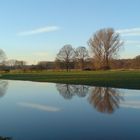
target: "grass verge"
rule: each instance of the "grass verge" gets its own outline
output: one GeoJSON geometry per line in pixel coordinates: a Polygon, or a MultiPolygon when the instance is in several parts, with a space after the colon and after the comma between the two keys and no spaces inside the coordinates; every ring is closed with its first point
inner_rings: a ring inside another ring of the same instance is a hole
{"type": "Polygon", "coordinates": [[[0,76],[0,79],[19,80],[33,81],[44,82],[62,83],[69,84],[78,84],[96,86],[102,86],[118,88],[136,89],[140,89],[140,71],[138,70],[134,70],[128,71],[130,70],[125,71],[121,71],[117,70],[119,71],[74,71],[68,72],[60,71],[58,72],[54,71],[30,72],[25,72],[27,73],[19,72],[15,72],[5,73],[0,76]]]}

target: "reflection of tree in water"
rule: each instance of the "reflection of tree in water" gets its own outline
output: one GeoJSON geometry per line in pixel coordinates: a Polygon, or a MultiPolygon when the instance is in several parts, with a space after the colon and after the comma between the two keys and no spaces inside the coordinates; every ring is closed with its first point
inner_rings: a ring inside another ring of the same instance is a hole
{"type": "Polygon", "coordinates": [[[57,89],[62,96],[66,99],[71,99],[72,98],[74,94],[73,87],[71,85],[67,84],[56,84],[57,89]]]}
{"type": "Polygon", "coordinates": [[[82,85],[77,85],[63,84],[56,84],[57,89],[62,96],[66,99],[70,99],[74,96],[76,95],[80,97],[85,97],[88,92],[89,88],[88,86],[82,85]]]}
{"type": "Polygon", "coordinates": [[[74,85],[75,89],[75,94],[80,97],[85,97],[87,94],[89,90],[89,86],[83,85],[74,85]]]}
{"type": "Polygon", "coordinates": [[[3,97],[5,94],[8,87],[8,81],[2,80],[0,80],[0,97],[3,97]]]}
{"type": "MultiPolygon", "coordinates": [[[[119,104],[122,99],[123,101],[123,98],[121,94],[120,94],[118,90],[112,88],[100,87],[95,87],[90,94],[88,98],[89,102],[100,112],[107,113],[113,113],[118,107],[119,109],[119,104]]],[[[66,99],[70,99],[74,96],[76,95],[80,97],[84,97],[88,94],[89,88],[89,86],[82,85],[78,85],[62,84],[56,84],[57,89],[62,96],[66,99]]]]}
{"type": "Polygon", "coordinates": [[[123,98],[118,91],[118,90],[111,88],[99,87],[95,87],[93,90],[93,91],[90,95],[88,99],[89,99],[89,101],[99,112],[108,113],[112,113],[116,110],[115,109],[119,108],[119,104],[122,99],[123,101],[123,98]]]}

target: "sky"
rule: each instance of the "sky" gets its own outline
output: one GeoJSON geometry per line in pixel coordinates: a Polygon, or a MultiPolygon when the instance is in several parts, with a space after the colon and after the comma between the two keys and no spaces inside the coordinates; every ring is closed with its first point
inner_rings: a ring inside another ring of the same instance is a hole
{"type": "Polygon", "coordinates": [[[34,64],[40,61],[51,61],[55,60],[56,55],[61,48],[66,44],[71,44],[75,48],[79,46],[85,46],[89,50],[87,43],[90,37],[98,30],[104,28],[114,28],[116,32],[119,32],[123,41],[124,41],[124,45],[120,52],[120,58],[132,58],[140,54],[140,7],[139,9],[140,1],[138,0],[116,0],[118,1],[110,0],[0,0],[0,48],[3,49],[6,54],[8,59],[14,59],[27,61],[30,64],[34,64]]]}

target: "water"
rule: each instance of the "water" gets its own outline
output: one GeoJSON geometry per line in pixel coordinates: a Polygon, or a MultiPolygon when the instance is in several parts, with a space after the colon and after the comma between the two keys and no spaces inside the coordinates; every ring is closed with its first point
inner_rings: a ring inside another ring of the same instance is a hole
{"type": "Polygon", "coordinates": [[[140,140],[140,90],[136,90],[118,89],[102,87],[96,87],[76,85],[57,84],[47,83],[32,82],[18,81],[8,81],[2,80],[0,83],[0,134],[0,140],[5,140],[1,137],[7,137],[7,139],[20,140],[125,140],[123,139],[132,140],[140,140]]]}

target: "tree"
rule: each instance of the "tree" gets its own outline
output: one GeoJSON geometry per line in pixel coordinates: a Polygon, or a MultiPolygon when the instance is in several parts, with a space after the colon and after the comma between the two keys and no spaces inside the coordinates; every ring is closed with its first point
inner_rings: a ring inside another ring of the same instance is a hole
{"type": "Polygon", "coordinates": [[[20,69],[24,68],[24,67],[26,64],[26,62],[22,60],[18,61],[20,60],[16,60],[15,65],[16,68],[20,68],[20,69]]]}
{"type": "Polygon", "coordinates": [[[133,60],[133,67],[138,68],[140,68],[140,55],[136,56],[133,60]]]}
{"type": "Polygon", "coordinates": [[[39,61],[37,65],[39,70],[44,70],[48,68],[48,62],[46,61],[40,61],[40,63],[39,61]]]}
{"type": "Polygon", "coordinates": [[[13,59],[11,59],[6,61],[5,60],[5,65],[10,67],[10,69],[20,69],[24,68],[24,67],[26,64],[26,62],[21,60],[21,61],[13,59]]]}
{"type": "Polygon", "coordinates": [[[57,55],[56,60],[60,62],[63,62],[67,71],[69,71],[71,62],[73,62],[73,61],[75,57],[75,52],[72,46],[70,45],[66,45],[62,47],[57,55]]]}
{"type": "Polygon", "coordinates": [[[4,60],[5,62],[6,56],[5,52],[1,49],[0,50],[0,63],[3,64],[4,60]]]}
{"type": "Polygon", "coordinates": [[[96,68],[99,69],[103,68],[104,69],[109,69],[110,67],[110,60],[116,57],[119,51],[121,46],[123,45],[123,41],[120,40],[120,35],[113,30],[115,29],[109,28],[104,28],[106,29],[102,29],[98,31],[89,39],[88,44],[91,47],[93,54],[96,68]]]}
{"type": "Polygon", "coordinates": [[[80,68],[83,70],[85,66],[85,62],[86,60],[89,56],[88,51],[85,47],[81,46],[77,48],[76,51],[76,57],[78,61],[80,64],[80,68]]]}

